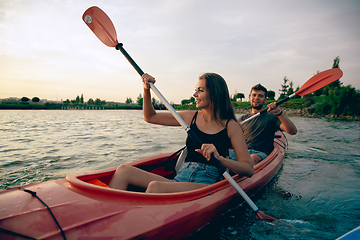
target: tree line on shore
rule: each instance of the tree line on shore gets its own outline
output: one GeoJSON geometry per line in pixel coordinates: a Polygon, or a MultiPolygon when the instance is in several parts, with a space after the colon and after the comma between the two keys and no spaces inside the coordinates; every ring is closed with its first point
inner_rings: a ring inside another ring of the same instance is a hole
{"type": "MultiPolygon", "coordinates": [[[[356,118],[360,118],[360,91],[350,85],[344,86],[340,80],[337,80],[314,92],[303,97],[297,96],[282,105],[290,109],[306,109],[306,113],[322,116],[335,116],[333,117],[351,116],[356,118]]],[[[39,96],[31,99],[27,97],[23,97],[19,100],[13,100],[1,101],[0,109],[77,109],[86,109],[92,107],[96,109],[102,107],[102,109],[142,109],[143,99],[141,94],[138,95],[135,104],[129,96],[124,103],[107,102],[98,98],[95,99],[91,98],[85,103],[83,93],[72,100],[67,99],[61,103],[55,102],[51,102],[41,103],[39,96]]],[[[279,90],[280,94],[278,101],[292,94],[300,89],[298,86],[294,91],[293,83],[285,76],[279,90]]],[[[244,93],[239,93],[235,92],[231,97],[233,103],[234,109],[250,109],[250,102],[241,102],[245,97],[244,93]]],[[[194,96],[181,101],[181,105],[172,104],[177,110],[186,109],[196,109],[194,96]]],[[[162,103],[154,98],[152,98],[152,103],[156,109],[166,109],[162,103]]],[[[275,92],[269,89],[268,94],[268,102],[275,101],[275,92]]],[[[333,68],[339,68],[340,58],[336,57],[333,64],[333,68]]]]}

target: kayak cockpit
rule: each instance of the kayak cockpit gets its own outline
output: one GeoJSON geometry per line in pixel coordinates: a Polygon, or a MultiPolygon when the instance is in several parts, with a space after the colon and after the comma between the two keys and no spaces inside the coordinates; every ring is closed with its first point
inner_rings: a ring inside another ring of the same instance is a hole
{"type": "MultiPolygon", "coordinates": [[[[144,189],[132,188],[127,191],[109,188],[108,185],[117,167],[113,167],[107,169],[95,171],[70,174],[65,178],[69,184],[69,189],[83,195],[92,198],[104,198],[117,199],[121,202],[136,201],[140,203],[152,203],[156,204],[171,203],[175,203],[192,200],[205,197],[225,189],[233,194],[234,189],[230,185],[227,180],[223,180],[211,185],[195,190],[182,192],[154,194],[144,193],[144,189]]],[[[254,174],[251,178],[235,176],[232,177],[244,190],[248,187],[257,191],[258,189],[251,185],[262,178],[261,182],[267,181],[266,174],[272,175],[265,170],[272,169],[278,170],[285,153],[285,147],[286,145],[283,134],[281,137],[274,140],[274,150],[266,159],[254,166],[254,174]],[[268,168],[267,166],[274,164],[279,166],[268,168]]],[[[175,167],[178,156],[178,154],[166,153],[137,160],[127,164],[131,165],[156,174],[172,179],[176,175],[175,167]]]]}
{"type": "MultiPolygon", "coordinates": [[[[225,180],[203,188],[190,191],[173,193],[152,194],[144,193],[142,189],[131,188],[130,191],[119,190],[110,188],[107,186],[116,170],[116,167],[95,171],[70,174],[66,177],[67,182],[70,184],[69,189],[92,198],[106,198],[117,199],[121,202],[128,201],[132,202],[136,201],[147,204],[151,202],[155,204],[171,203],[175,203],[194,200],[194,199],[201,198],[214,193],[229,186],[225,180]]],[[[176,156],[172,159],[166,161],[166,165],[158,163],[164,162],[171,154],[167,154],[162,154],[138,160],[127,164],[144,169],[146,169],[151,172],[171,179],[175,174],[173,165],[176,163],[176,156]]]]}

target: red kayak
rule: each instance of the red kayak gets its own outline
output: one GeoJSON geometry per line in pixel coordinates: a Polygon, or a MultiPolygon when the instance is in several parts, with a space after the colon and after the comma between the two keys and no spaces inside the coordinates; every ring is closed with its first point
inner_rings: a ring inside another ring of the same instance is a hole
{"type": "MultiPolygon", "coordinates": [[[[223,214],[228,210],[239,205],[243,200],[228,182],[224,180],[200,189],[178,193],[162,194],[145,194],[141,190],[125,191],[108,188],[107,184],[117,168],[113,167],[108,169],[81,173],[71,174],[64,179],[48,181],[0,191],[0,239],[23,239],[27,237],[31,239],[148,239],[181,239],[188,236],[223,214]]],[[[285,152],[285,139],[282,133],[274,142],[275,149],[268,157],[255,166],[255,173],[251,178],[234,176],[232,177],[248,195],[253,195],[268,183],[277,173],[281,167],[285,152]]],[[[170,178],[174,176],[174,165],[176,161],[176,155],[168,159],[173,154],[169,153],[141,159],[127,164],[139,167],[160,175],[170,178]]]]}

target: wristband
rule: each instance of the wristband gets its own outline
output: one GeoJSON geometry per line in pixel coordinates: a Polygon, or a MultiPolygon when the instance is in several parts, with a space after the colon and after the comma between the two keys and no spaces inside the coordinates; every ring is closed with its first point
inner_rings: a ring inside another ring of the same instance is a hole
{"type": "Polygon", "coordinates": [[[278,116],[282,115],[283,111],[281,110],[282,111],[278,114],[275,115],[278,116]]]}

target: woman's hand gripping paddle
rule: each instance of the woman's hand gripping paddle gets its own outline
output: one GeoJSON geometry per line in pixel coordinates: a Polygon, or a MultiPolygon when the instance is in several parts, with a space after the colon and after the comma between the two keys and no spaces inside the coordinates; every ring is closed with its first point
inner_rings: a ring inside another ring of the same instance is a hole
{"type": "MultiPolygon", "coordinates": [[[[283,103],[296,96],[301,96],[309,94],[341,78],[343,74],[343,72],[338,68],[334,68],[332,69],[326,70],[315,75],[308,80],[298,91],[291,95],[283,99],[276,103],[277,106],[283,103]]],[[[268,108],[266,108],[257,113],[243,121],[240,123],[242,124],[266,112],[268,108]]]]}
{"type": "MultiPolygon", "coordinates": [[[[140,68],[133,60],[125,50],[122,43],[118,43],[117,38],[116,31],[112,22],[108,16],[99,8],[94,6],[86,10],[83,15],[83,20],[99,39],[106,45],[110,47],[114,47],[118,50],[120,50],[137,72],[142,76],[144,73],[140,68]]],[[[257,206],[254,203],[225,170],[225,169],[219,162],[216,158],[212,156],[212,159],[223,174],[223,175],[227,180],[243,198],[247,203],[255,212],[260,219],[268,221],[278,220],[261,212],[257,206]]],[[[197,137],[173,108],[163,96],[151,82],[150,87],[163,103],[179,123],[196,142],[201,146],[202,144],[201,140],[197,137]]]]}

